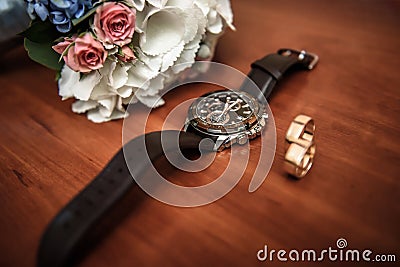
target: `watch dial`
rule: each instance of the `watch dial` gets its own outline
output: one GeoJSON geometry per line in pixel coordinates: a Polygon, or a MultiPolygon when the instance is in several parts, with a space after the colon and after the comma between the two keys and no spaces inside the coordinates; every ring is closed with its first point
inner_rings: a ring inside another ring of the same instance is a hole
{"type": "Polygon", "coordinates": [[[251,121],[255,119],[255,115],[258,111],[259,108],[258,103],[254,98],[246,93],[226,90],[224,91],[218,91],[207,95],[200,98],[192,104],[191,111],[192,118],[196,121],[196,123],[206,128],[231,130],[242,130],[251,121]]]}

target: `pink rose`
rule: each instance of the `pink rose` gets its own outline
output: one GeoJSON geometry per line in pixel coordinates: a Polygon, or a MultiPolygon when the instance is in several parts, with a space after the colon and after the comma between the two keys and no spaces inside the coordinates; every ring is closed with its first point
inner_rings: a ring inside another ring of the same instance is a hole
{"type": "Polygon", "coordinates": [[[122,50],[123,55],[118,55],[117,53],[117,57],[122,61],[125,62],[129,62],[135,59],[136,58],[134,54],[134,53],[129,46],[123,46],[121,50],[122,50]]]}
{"type": "Polygon", "coordinates": [[[121,47],[131,42],[135,27],[136,15],[136,10],[132,9],[121,3],[115,2],[106,2],[100,7],[96,11],[94,18],[94,30],[97,35],[98,39],[104,43],[109,44],[115,44],[121,47]]]}
{"type": "Polygon", "coordinates": [[[52,47],[57,53],[62,54],[63,54],[66,49],[73,43],[76,38],[77,37],[73,37],[71,38],[64,38],[64,41],[59,43],[56,45],[52,47]]]}
{"type": "Polygon", "coordinates": [[[64,41],[52,47],[55,51],[61,54],[64,54],[63,58],[66,64],[73,70],[79,72],[86,73],[103,67],[103,64],[107,57],[107,52],[99,41],[95,40],[90,33],[86,33],[84,36],[80,37],[66,38],[64,41]]]}

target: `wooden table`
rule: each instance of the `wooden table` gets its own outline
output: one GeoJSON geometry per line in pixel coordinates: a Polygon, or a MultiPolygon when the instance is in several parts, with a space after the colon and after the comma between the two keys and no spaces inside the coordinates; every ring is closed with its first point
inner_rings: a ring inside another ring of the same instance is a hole
{"type": "MultiPolygon", "coordinates": [[[[259,190],[251,194],[247,190],[253,169],[248,168],[242,180],[228,195],[214,203],[199,208],[179,208],[166,205],[144,195],[140,203],[133,203],[126,218],[82,261],[81,266],[259,266],[277,264],[276,257],[274,263],[257,261],[256,253],[266,245],[271,249],[315,249],[336,248],[337,238],[345,238],[352,249],[370,249],[376,254],[395,254],[400,261],[400,174],[400,80],[398,72],[400,68],[400,5],[398,1],[324,1],[316,0],[294,1],[285,0],[275,1],[258,0],[254,1],[232,1],[237,32],[228,31],[219,44],[215,60],[229,65],[245,73],[249,71],[251,62],[282,47],[305,48],[320,55],[320,64],[311,72],[296,72],[279,85],[270,105],[274,114],[277,130],[277,149],[275,159],[268,177],[259,190]],[[314,117],[317,127],[317,156],[311,172],[302,180],[298,181],[288,178],[284,170],[284,134],[292,119],[301,112],[314,117]]],[[[0,222],[0,266],[34,266],[39,240],[47,224],[56,213],[96,175],[121,146],[122,120],[97,125],[89,122],[85,116],[73,114],[70,109],[71,101],[62,102],[58,95],[53,72],[38,65],[28,59],[21,46],[4,54],[0,66],[0,222]]],[[[201,95],[210,89],[194,85],[188,90],[175,90],[166,96],[166,105],[153,111],[148,130],[158,130],[160,119],[184,99],[201,95]]],[[[212,170],[194,177],[202,181],[225,163],[230,152],[224,151],[218,155],[212,170]]],[[[177,180],[185,178],[185,174],[166,166],[163,172],[177,180]]],[[[256,149],[260,144],[255,140],[251,146],[256,149]]],[[[323,265],[338,265],[338,262],[327,262],[323,265]]],[[[344,262],[346,267],[358,264],[344,262]]]]}

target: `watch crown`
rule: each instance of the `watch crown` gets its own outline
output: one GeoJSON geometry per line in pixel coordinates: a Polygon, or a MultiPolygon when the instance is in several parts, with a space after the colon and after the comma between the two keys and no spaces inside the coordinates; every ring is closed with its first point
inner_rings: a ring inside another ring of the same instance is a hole
{"type": "Polygon", "coordinates": [[[247,143],[248,139],[247,135],[245,134],[239,134],[241,135],[237,136],[237,142],[239,145],[243,145],[247,143]]]}

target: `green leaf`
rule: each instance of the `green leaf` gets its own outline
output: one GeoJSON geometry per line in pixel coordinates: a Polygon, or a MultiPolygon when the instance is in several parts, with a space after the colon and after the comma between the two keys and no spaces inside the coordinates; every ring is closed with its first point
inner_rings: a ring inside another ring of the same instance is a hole
{"type": "Polygon", "coordinates": [[[55,82],[58,82],[61,77],[61,71],[57,71],[55,77],[55,82]]]}
{"type": "Polygon", "coordinates": [[[121,47],[118,47],[118,52],[117,53],[118,55],[123,57],[124,55],[124,54],[121,47]]]}
{"type": "Polygon", "coordinates": [[[95,13],[97,8],[93,8],[86,13],[86,14],[79,18],[75,19],[72,20],[72,24],[75,26],[77,25],[88,18],[93,14],[95,13]]]}
{"type": "Polygon", "coordinates": [[[61,37],[61,33],[57,31],[53,24],[50,23],[52,22],[47,21],[43,22],[39,20],[37,20],[32,22],[30,26],[24,31],[19,34],[33,42],[40,43],[49,43],[56,39],[61,37]]]}
{"type": "Polygon", "coordinates": [[[24,43],[25,48],[28,53],[29,57],[33,60],[43,65],[48,68],[59,71],[62,69],[64,62],[59,60],[60,55],[53,50],[51,46],[52,46],[52,42],[46,43],[37,43],[25,38],[24,43]]]}

